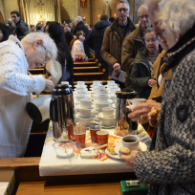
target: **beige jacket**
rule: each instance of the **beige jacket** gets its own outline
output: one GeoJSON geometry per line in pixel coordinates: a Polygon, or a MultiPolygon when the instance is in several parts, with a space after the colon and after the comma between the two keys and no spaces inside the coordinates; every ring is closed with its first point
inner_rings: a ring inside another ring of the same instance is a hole
{"type": "Polygon", "coordinates": [[[141,48],[145,47],[145,44],[142,38],[141,31],[141,27],[139,24],[139,27],[133,32],[126,37],[123,42],[122,49],[122,66],[124,70],[126,70],[127,75],[126,78],[126,83],[128,87],[130,84],[129,77],[131,73],[132,65],[133,67],[134,60],[138,52],[141,48]]]}
{"type": "MultiPolygon", "coordinates": [[[[118,32],[118,18],[112,25],[106,28],[103,39],[101,50],[101,55],[104,60],[109,64],[109,72],[112,73],[114,63],[119,62],[117,63],[121,64],[121,58],[122,44],[123,40],[121,40],[121,38],[118,32]]],[[[135,27],[131,20],[128,17],[128,25],[126,31],[126,35],[124,36],[128,36],[134,29],[135,31],[135,27]]]]}

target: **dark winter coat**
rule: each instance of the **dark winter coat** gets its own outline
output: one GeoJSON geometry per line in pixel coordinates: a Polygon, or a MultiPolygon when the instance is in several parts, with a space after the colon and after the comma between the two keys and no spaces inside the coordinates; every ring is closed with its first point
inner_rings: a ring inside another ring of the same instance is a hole
{"type": "Polygon", "coordinates": [[[150,183],[149,195],[191,195],[195,194],[195,97],[195,38],[195,26],[193,26],[185,35],[181,37],[174,47],[169,50],[164,60],[168,65],[165,70],[165,73],[171,69],[172,69],[172,78],[165,80],[164,84],[161,108],[160,114],[156,131],[156,136],[154,140],[154,145],[152,151],[140,152],[135,156],[135,173],[140,181],[146,183],[150,183]]]}
{"type": "Polygon", "coordinates": [[[140,98],[143,98],[148,99],[149,96],[151,91],[151,88],[148,84],[148,80],[151,79],[151,71],[149,62],[148,57],[148,52],[146,48],[142,48],[142,49],[138,51],[138,53],[135,58],[131,73],[130,77],[130,81],[132,85],[136,90],[137,91],[140,98]]]}
{"type": "MultiPolygon", "coordinates": [[[[85,39],[89,34],[90,33],[88,29],[82,21],[80,21],[76,26],[74,30],[73,29],[73,33],[75,36],[77,31],[81,31],[81,29],[84,33],[85,35],[85,39]]],[[[88,57],[89,59],[90,55],[90,48],[85,42],[84,40],[84,45],[85,53],[88,57]]]]}
{"type": "Polygon", "coordinates": [[[100,52],[102,43],[105,30],[109,25],[110,27],[110,23],[109,22],[105,20],[102,20],[96,23],[94,29],[93,27],[92,31],[86,39],[85,42],[87,45],[95,51],[95,57],[100,63],[105,61],[103,59],[101,56],[100,52]]]}
{"type": "Polygon", "coordinates": [[[28,26],[24,21],[20,20],[16,25],[16,27],[14,33],[15,34],[16,34],[18,39],[20,40],[25,36],[30,33],[30,31],[28,27],[28,26]]]}
{"type": "Polygon", "coordinates": [[[73,34],[70,32],[66,32],[65,35],[66,41],[70,48],[70,44],[73,38],[73,34]]]}

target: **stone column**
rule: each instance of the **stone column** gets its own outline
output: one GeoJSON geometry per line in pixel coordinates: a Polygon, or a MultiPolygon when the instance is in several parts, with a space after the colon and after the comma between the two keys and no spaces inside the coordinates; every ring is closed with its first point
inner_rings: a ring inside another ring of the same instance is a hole
{"type": "Polygon", "coordinates": [[[78,0],[75,0],[75,19],[77,17],[79,12],[79,8],[77,7],[79,7],[78,2],[78,0]]]}
{"type": "Polygon", "coordinates": [[[144,4],[144,0],[135,0],[134,5],[134,22],[135,24],[138,23],[137,12],[139,7],[143,4],[144,4]]]}
{"type": "Polygon", "coordinates": [[[62,24],[60,23],[62,23],[61,18],[61,1],[59,0],[57,2],[57,9],[58,19],[58,23],[62,24]]]}

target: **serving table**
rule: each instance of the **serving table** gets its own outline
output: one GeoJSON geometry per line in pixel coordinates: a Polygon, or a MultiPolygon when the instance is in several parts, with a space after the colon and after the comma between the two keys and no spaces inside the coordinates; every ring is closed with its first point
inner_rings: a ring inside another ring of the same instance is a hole
{"type": "MultiPolygon", "coordinates": [[[[28,158],[0,159],[0,170],[15,170],[16,185],[15,194],[20,195],[57,195],[55,194],[62,195],[66,194],[71,195],[100,195],[98,194],[105,195],[120,195],[120,186],[119,181],[124,180],[137,179],[132,168],[126,166],[125,163],[119,160],[115,160],[110,158],[104,161],[102,161],[95,159],[80,159],[79,155],[77,155],[77,162],[72,159],[68,164],[67,159],[60,159],[59,163],[57,167],[54,163],[52,167],[52,165],[55,161],[56,157],[53,152],[49,155],[49,151],[52,152],[52,146],[53,141],[51,128],[47,134],[47,136],[43,150],[42,157],[28,158]],[[53,160],[48,158],[46,165],[44,160],[46,156],[52,156],[53,160]],[[66,167],[59,171],[58,166],[62,166],[66,167]],[[83,169],[87,169],[88,166],[89,171],[83,171],[83,169]],[[70,171],[71,167],[75,170],[70,171]],[[84,162],[88,163],[86,166],[84,162]],[[70,162],[74,162],[72,165],[70,162]],[[109,168],[110,165],[113,168],[109,168]],[[90,167],[90,163],[92,164],[90,167]],[[116,168],[114,168],[116,164],[116,168]]],[[[151,140],[143,128],[138,128],[137,133],[141,140],[149,146],[151,140]]],[[[114,130],[107,130],[111,133],[114,130]]]]}

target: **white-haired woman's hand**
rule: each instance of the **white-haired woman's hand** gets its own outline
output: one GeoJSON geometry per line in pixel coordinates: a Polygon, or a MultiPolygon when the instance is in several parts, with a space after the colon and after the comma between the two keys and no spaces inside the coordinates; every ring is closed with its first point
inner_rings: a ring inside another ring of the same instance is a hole
{"type": "Polygon", "coordinates": [[[144,124],[149,122],[148,114],[151,110],[153,106],[154,107],[158,109],[160,112],[161,107],[161,103],[159,103],[153,100],[147,100],[146,103],[139,104],[134,107],[132,111],[128,116],[130,118],[134,121],[138,122],[139,123],[144,124]]]}
{"type": "Polygon", "coordinates": [[[50,92],[54,89],[55,85],[54,85],[53,81],[49,80],[50,79],[45,79],[45,83],[46,83],[44,91],[46,92],[50,92]]]}

